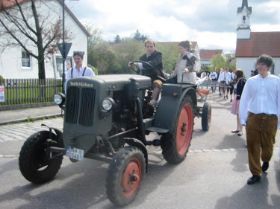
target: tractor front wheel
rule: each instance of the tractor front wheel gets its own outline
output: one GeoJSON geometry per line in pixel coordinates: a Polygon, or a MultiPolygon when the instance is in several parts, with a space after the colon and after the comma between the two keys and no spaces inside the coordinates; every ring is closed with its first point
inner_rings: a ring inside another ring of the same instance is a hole
{"type": "Polygon", "coordinates": [[[63,157],[62,155],[56,157],[50,160],[49,146],[54,146],[64,148],[63,139],[53,133],[48,131],[41,131],[32,135],[26,140],[21,149],[19,157],[19,168],[23,176],[29,181],[35,184],[41,184],[51,180],[57,173],[62,163],[63,157]]]}
{"type": "Polygon", "coordinates": [[[141,182],[145,172],[145,160],[144,155],[141,150],[135,147],[129,146],[123,148],[116,153],[111,162],[108,170],[106,186],[106,191],[108,197],[112,203],[118,206],[123,206],[128,204],[134,200],[139,190],[141,182]]]}

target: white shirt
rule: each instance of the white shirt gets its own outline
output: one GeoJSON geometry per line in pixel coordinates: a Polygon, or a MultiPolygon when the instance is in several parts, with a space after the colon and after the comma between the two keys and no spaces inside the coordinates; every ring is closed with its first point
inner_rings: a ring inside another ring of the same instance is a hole
{"type": "Polygon", "coordinates": [[[230,72],[226,72],[226,76],[225,74],[226,80],[226,84],[229,84],[233,79],[233,74],[230,72]]]}
{"type": "Polygon", "coordinates": [[[224,71],[220,71],[219,78],[218,77],[218,82],[225,81],[226,81],[226,72],[224,71]]]}
{"type": "Polygon", "coordinates": [[[245,125],[248,117],[248,112],[251,112],[255,114],[265,113],[266,114],[274,114],[278,116],[278,129],[280,126],[280,78],[274,75],[268,74],[264,79],[261,75],[257,75],[249,78],[244,87],[240,101],[240,105],[239,109],[240,115],[240,121],[242,125],[245,125]]]}
{"type": "Polygon", "coordinates": [[[72,69],[71,67],[67,72],[66,77],[66,81],[72,78],[82,77],[83,76],[84,68],[86,68],[84,75],[86,77],[94,77],[95,75],[95,74],[91,68],[85,67],[81,67],[78,69],[75,67],[77,66],[73,67],[73,73],[71,73],[72,69]]]}
{"type": "Polygon", "coordinates": [[[213,80],[217,79],[217,73],[215,72],[211,72],[209,76],[210,79],[213,80]]]}

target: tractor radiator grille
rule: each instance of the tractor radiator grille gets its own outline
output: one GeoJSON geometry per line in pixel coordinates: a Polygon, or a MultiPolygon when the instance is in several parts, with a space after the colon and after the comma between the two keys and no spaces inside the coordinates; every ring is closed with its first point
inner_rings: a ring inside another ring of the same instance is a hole
{"type": "Polygon", "coordinates": [[[82,88],[81,106],[79,121],[80,124],[85,126],[89,126],[93,125],[93,117],[94,107],[95,95],[95,91],[94,89],[84,88],[83,90],[82,88]]]}
{"type": "Polygon", "coordinates": [[[67,123],[71,123],[73,124],[78,123],[81,125],[85,126],[89,126],[93,125],[93,119],[95,96],[95,90],[90,88],[83,88],[75,87],[71,86],[73,87],[69,87],[67,91],[66,102],[65,120],[67,123]]]}
{"type": "Polygon", "coordinates": [[[79,94],[80,92],[78,87],[71,87],[67,89],[66,104],[65,119],[65,121],[68,123],[77,123],[79,107],[79,94]]]}

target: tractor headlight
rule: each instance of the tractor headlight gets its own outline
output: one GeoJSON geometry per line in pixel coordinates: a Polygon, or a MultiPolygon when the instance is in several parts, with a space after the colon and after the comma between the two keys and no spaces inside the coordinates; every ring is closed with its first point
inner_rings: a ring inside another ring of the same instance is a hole
{"type": "Polygon", "coordinates": [[[102,111],[105,112],[109,112],[112,108],[115,102],[114,101],[112,98],[105,98],[102,102],[102,111]]]}
{"type": "Polygon", "coordinates": [[[61,94],[55,94],[54,97],[54,103],[58,105],[62,105],[63,104],[65,100],[65,96],[64,95],[60,93],[61,94]]]}

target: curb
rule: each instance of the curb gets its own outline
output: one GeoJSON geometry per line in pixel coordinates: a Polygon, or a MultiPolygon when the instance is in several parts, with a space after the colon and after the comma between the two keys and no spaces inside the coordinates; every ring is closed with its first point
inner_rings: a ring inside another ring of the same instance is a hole
{"type": "Polygon", "coordinates": [[[27,118],[19,119],[11,121],[0,122],[0,126],[7,125],[15,124],[19,123],[28,122],[32,122],[45,119],[49,119],[59,117],[63,117],[63,114],[61,113],[57,114],[55,114],[45,115],[33,117],[31,116],[27,118]]]}

